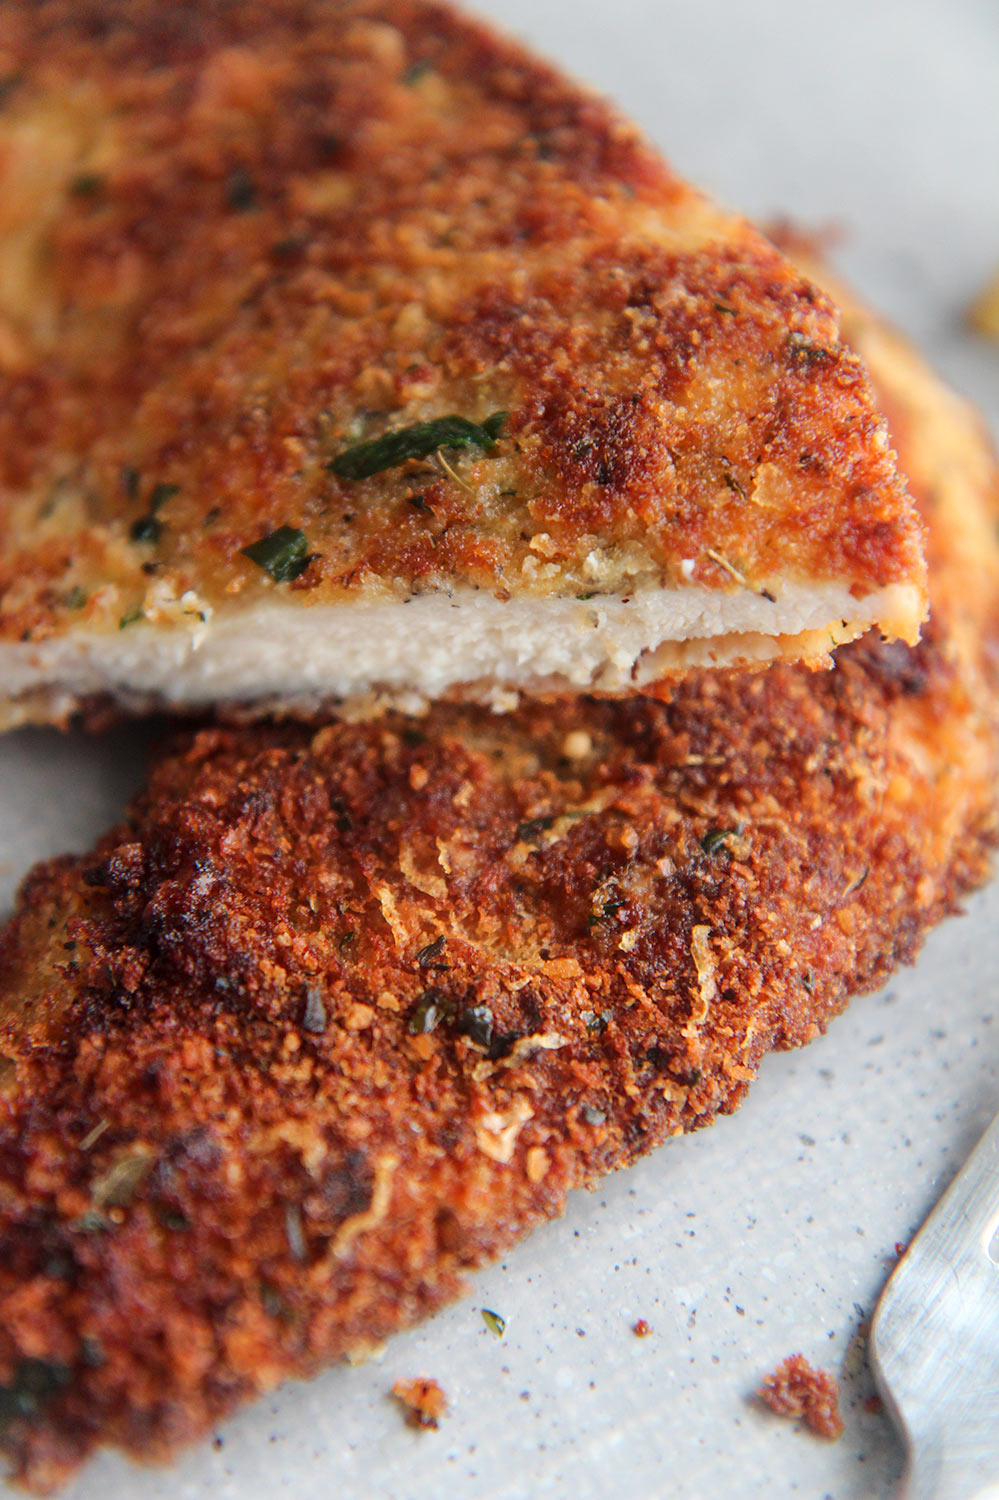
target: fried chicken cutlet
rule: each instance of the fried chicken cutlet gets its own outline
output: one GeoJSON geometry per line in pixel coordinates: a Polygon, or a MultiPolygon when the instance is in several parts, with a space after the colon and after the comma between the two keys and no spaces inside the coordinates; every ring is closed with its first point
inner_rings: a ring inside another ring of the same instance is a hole
{"type": "Polygon", "coordinates": [[[977,421],[896,337],[850,307],[849,333],[869,359],[930,533],[933,614],[918,648],[866,638],[841,650],[831,673],[779,664],[757,674],[697,673],[662,699],[562,699],[499,716],[477,707],[440,704],[419,720],[202,730],[169,747],[125,821],[86,856],[52,861],[30,875],[0,946],[0,1383],[0,1438],[18,1480],[39,1490],[63,1480],[99,1442],[158,1459],[203,1434],[238,1402],[383,1338],[459,1293],[465,1274],[562,1209],[569,1191],[738,1105],[767,1050],[813,1039],[855,991],[878,984],[986,872],[995,823],[999,561],[995,462],[977,421]]]}
{"type": "Polygon", "coordinates": [[[582,88],[457,11],[419,0],[5,0],[0,26],[0,722],[59,721],[95,698],[129,707],[314,709],[327,700],[407,707],[454,691],[509,704],[514,689],[627,691],[693,664],[822,656],[872,624],[914,642],[925,605],[921,531],[861,364],[840,341],[834,305],[743,220],[717,208],[674,174],[631,125],[582,88]]]}

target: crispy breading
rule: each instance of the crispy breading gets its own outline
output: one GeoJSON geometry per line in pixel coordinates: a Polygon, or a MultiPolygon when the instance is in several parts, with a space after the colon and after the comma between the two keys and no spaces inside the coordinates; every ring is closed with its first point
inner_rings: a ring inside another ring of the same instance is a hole
{"type": "Polygon", "coordinates": [[[135,705],[322,697],[379,686],[435,692],[505,671],[520,686],[556,678],[628,688],[634,660],[661,640],[675,649],[643,666],[644,676],[699,658],[822,653],[874,619],[914,640],[924,601],[920,530],[860,363],[839,341],[833,304],[744,221],[715,207],[673,173],[630,124],[585,90],[480,25],[424,0],[243,0],[5,0],[0,15],[0,625],[6,719],[63,717],[97,690],[135,705]],[[357,441],[448,415],[481,422],[507,412],[499,439],[356,478],[330,468],[357,441]],[[354,650],[323,642],[344,625],[341,605],[392,612],[357,617],[354,650]],[[393,647],[361,670],[363,648],[390,634],[393,647]],[[245,551],[272,536],[270,571],[245,551]],[[666,602],[668,615],[634,627],[635,615],[666,602]],[[579,648],[544,665],[559,637],[579,648]],[[416,632],[422,649],[392,672],[416,632]],[[533,639],[533,652],[508,643],[515,629],[533,639]]]}
{"type": "Polygon", "coordinates": [[[0,1129],[0,1437],[19,1480],[38,1489],[61,1481],[101,1441],[156,1459],[199,1436],[240,1401],[382,1339],[459,1293],[466,1273],[563,1208],[568,1191],[739,1104],[766,1051],[811,1040],[856,990],[878,984],[985,873],[995,829],[999,569],[995,464],[976,421],[895,338],[851,312],[851,329],[873,364],[932,532],[934,616],[917,649],[866,639],[843,650],[828,674],[782,665],[750,677],[705,672],[657,700],[564,699],[502,716],[446,704],[417,721],[202,730],[166,750],[125,822],[85,857],[53,861],[31,874],[0,946],[2,1125],[0,1129]]]}

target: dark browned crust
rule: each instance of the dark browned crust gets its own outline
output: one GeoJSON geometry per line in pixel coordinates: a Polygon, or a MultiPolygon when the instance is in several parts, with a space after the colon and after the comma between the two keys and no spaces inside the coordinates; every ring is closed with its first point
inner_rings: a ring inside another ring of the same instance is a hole
{"type": "Polygon", "coordinates": [[[6,0],[0,15],[0,75],[12,81],[0,104],[0,240],[19,267],[0,296],[0,637],[27,642],[80,626],[115,629],[140,609],[169,625],[161,605],[193,590],[192,610],[251,602],[276,586],[315,602],[471,585],[500,595],[628,588],[647,581],[678,583],[684,558],[703,587],[738,587],[706,549],[718,551],[749,581],[840,577],[863,593],[897,580],[922,581],[921,535],[859,362],[839,342],[831,302],[744,222],[706,204],[611,109],[507,41],[445,8],[417,0],[176,0],[6,0]],[[477,419],[501,408],[511,413],[495,454],[455,458],[471,494],[425,463],[353,484],[324,467],[359,423],[366,435],[447,411],[477,419]],[[275,585],[240,550],[283,524],[303,529],[315,558],[295,582],[275,585]],[[19,129],[27,119],[43,129],[49,155],[34,155],[30,194],[17,172],[19,129]],[[177,487],[136,542],[158,483],[177,487]]]}
{"type": "Polygon", "coordinates": [[[887,333],[850,312],[892,403],[896,436],[932,522],[935,615],[917,650],[866,640],[843,650],[828,674],[781,666],[753,676],[698,674],[661,701],[538,703],[507,717],[441,704],[420,722],[202,730],[166,751],[127,820],[85,858],[54,861],[29,876],[1,945],[0,1379],[5,1385],[3,1442],[19,1479],[39,1490],[65,1477],[99,1441],[162,1458],[257,1392],[380,1339],[457,1294],[464,1274],[564,1207],[567,1191],[738,1105],[766,1050],[812,1039],[856,990],[876,984],[915,953],[926,930],[986,875],[995,828],[997,661],[996,469],[975,423],[887,333]]]}
{"type": "Polygon", "coordinates": [[[462,1274],[563,1208],[567,1191],[738,1104],[765,1051],[814,1037],[854,990],[878,983],[985,872],[992,789],[976,788],[952,826],[962,779],[931,758],[929,781],[891,744],[900,719],[933,748],[932,719],[960,712],[959,735],[981,734],[979,718],[933,638],[916,652],[873,644],[847,649],[833,674],[776,669],[748,681],[703,680],[671,702],[540,706],[510,718],[442,709],[417,726],[205,732],[162,761],[134,815],[87,859],[42,867],[28,882],[1,954],[8,1067],[0,1230],[0,1372],[14,1383],[39,1357],[66,1371],[67,1386],[49,1392],[41,1421],[9,1420],[3,1438],[21,1480],[40,1488],[69,1471],[100,1439],[155,1458],[204,1432],[238,1401],[408,1324],[459,1292],[462,1274]],[[107,1208],[108,1172],[139,1157],[147,1172],[119,1205],[107,1208]],[[566,737],[589,733],[592,753],[567,759],[566,737]]]}
{"type": "Polygon", "coordinates": [[[827,1440],[836,1440],[842,1436],[844,1426],[839,1406],[839,1388],[836,1379],[827,1372],[814,1367],[799,1353],[786,1358],[773,1373],[763,1378],[759,1393],[760,1399],[777,1415],[804,1420],[809,1429],[827,1440]]]}

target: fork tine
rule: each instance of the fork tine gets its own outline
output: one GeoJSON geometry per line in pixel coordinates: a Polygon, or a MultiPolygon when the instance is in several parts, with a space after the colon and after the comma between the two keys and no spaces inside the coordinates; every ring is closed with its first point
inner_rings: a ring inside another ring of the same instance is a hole
{"type": "Polygon", "coordinates": [[[907,1500],[999,1500],[999,1269],[987,1253],[999,1223],[999,1118],[995,1120],[912,1243],[887,1284],[871,1324],[870,1361],[887,1405],[909,1441],[909,1464],[901,1494],[907,1500]]]}

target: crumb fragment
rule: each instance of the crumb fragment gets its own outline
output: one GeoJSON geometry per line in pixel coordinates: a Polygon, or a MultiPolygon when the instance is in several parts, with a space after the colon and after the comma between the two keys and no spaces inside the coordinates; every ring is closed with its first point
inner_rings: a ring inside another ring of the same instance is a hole
{"type": "Polygon", "coordinates": [[[632,1331],[636,1337],[643,1338],[649,1336],[653,1330],[650,1325],[644,1318],[640,1318],[633,1326],[632,1331]]]}
{"type": "Polygon", "coordinates": [[[406,1410],[406,1419],[409,1425],[426,1429],[438,1429],[439,1421],[447,1412],[447,1398],[440,1384],[432,1378],[418,1377],[411,1380],[397,1380],[394,1384],[391,1393],[406,1410]]]}
{"type": "Polygon", "coordinates": [[[972,328],[980,334],[999,343],[999,273],[997,273],[983,290],[969,309],[968,320],[972,328]]]}
{"type": "Polygon", "coordinates": [[[783,1360],[774,1373],[764,1377],[758,1395],[776,1414],[793,1418],[803,1418],[808,1427],[818,1435],[831,1440],[839,1438],[844,1430],[839,1408],[839,1392],[837,1380],[827,1372],[813,1368],[800,1353],[783,1360]]]}

